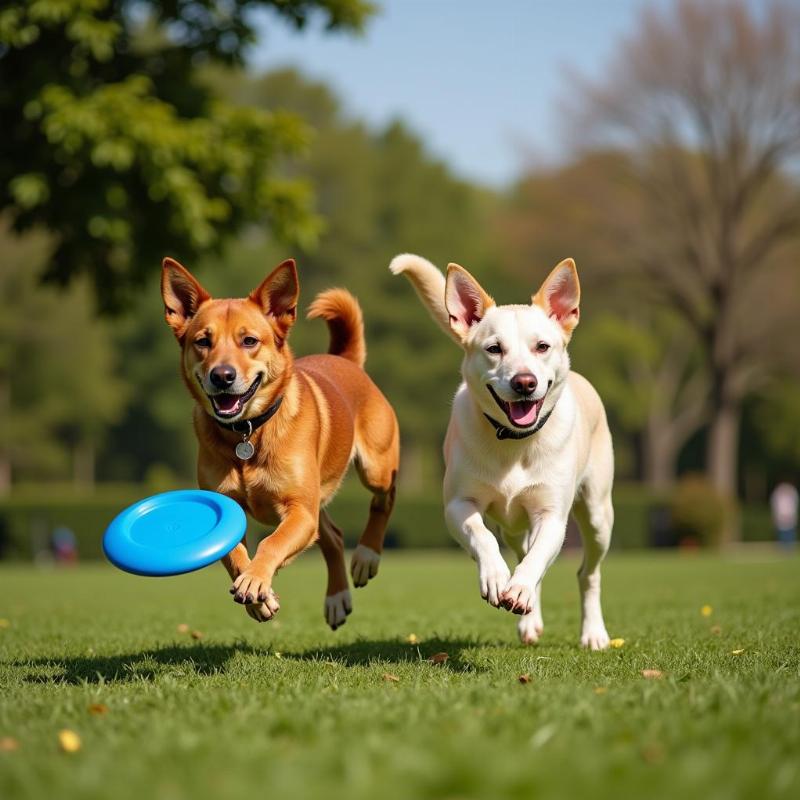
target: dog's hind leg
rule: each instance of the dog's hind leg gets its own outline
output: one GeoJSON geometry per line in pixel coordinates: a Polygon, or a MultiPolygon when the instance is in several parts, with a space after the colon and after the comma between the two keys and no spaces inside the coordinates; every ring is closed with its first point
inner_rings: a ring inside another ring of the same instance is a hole
{"type": "Polygon", "coordinates": [[[346,622],[346,617],[352,612],[352,601],[348,583],[344,554],[344,545],[342,532],[331,519],[325,510],[321,508],[319,518],[319,544],[328,569],[328,578],[324,608],[324,615],[328,625],[335,630],[346,622]]]}
{"type": "Polygon", "coordinates": [[[611,500],[610,490],[597,496],[596,489],[590,484],[584,487],[582,498],[577,501],[573,509],[573,514],[580,528],[584,546],[584,554],[582,563],[578,573],[578,580],[581,598],[582,621],[581,626],[581,645],[594,650],[606,649],[609,644],[609,637],[604,622],[601,605],[601,586],[600,565],[609,548],[614,515],[611,500]]]}
{"type": "MultiPolygon", "coordinates": [[[[369,515],[365,529],[353,554],[351,562],[351,573],[355,587],[363,587],[377,574],[387,525],[395,500],[395,486],[399,462],[399,435],[393,413],[387,404],[386,408],[391,417],[382,421],[390,425],[388,443],[384,442],[382,447],[378,445],[373,435],[366,431],[358,436],[356,467],[362,483],[373,495],[370,505],[369,515]]],[[[387,425],[383,425],[383,433],[387,434],[387,425]]]]}

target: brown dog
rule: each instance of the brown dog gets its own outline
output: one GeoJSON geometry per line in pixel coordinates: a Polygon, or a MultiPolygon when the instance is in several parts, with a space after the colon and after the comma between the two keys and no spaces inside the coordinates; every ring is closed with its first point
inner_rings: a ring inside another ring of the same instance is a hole
{"type": "Polygon", "coordinates": [[[385,530],[393,506],[399,455],[398,425],[392,407],[362,369],[366,354],[361,311],[356,299],[341,288],[320,293],[311,306],[308,316],[327,320],[331,338],[329,354],[294,359],[286,340],[295,319],[299,290],[295,262],[284,261],[245,299],[214,299],[178,261],[163,259],[162,286],[166,320],[182,347],[182,377],[195,400],[194,425],[199,444],[198,481],[201,488],[217,491],[236,500],[255,520],[278,528],[260,543],[251,561],[244,540],[223,560],[233,582],[234,601],[245,604],[248,614],[259,622],[271,619],[281,607],[271,587],[274,573],[317,539],[329,569],[324,616],[333,630],[343,624],[352,607],[345,564],[342,534],[323,508],[334,496],[353,458],[362,482],[373,494],[366,528],[352,557],[351,570],[355,586],[363,586],[377,573],[385,530]]]}

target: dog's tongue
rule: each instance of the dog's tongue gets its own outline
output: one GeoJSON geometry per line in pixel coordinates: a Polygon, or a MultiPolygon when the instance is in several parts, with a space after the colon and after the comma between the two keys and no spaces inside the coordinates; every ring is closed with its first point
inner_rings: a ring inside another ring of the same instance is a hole
{"type": "Polygon", "coordinates": [[[516,425],[523,427],[529,426],[535,422],[538,411],[538,401],[525,400],[523,401],[510,402],[508,415],[512,422],[516,425]]]}

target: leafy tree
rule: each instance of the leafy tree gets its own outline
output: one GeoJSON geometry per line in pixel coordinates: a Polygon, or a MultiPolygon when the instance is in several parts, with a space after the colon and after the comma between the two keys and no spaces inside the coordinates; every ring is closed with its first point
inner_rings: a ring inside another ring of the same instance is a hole
{"type": "Polygon", "coordinates": [[[46,237],[29,235],[21,238],[10,234],[5,224],[0,229],[0,244],[3,254],[3,268],[0,272],[0,299],[4,310],[0,318],[0,494],[9,491],[13,479],[73,476],[78,484],[91,484],[94,479],[94,455],[110,425],[124,414],[126,389],[118,368],[109,323],[93,319],[92,296],[84,280],[63,291],[38,286],[35,269],[47,261],[48,249],[46,237]]]}
{"type": "MultiPolygon", "coordinates": [[[[796,5],[770,1],[757,13],[743,0],[681,0],[668,10],[646,9],[635,34],[618,48],[613,62],[599,79],[583,81],[573,95],[577,105],[570,124],[586,137],[584,143],[618,146],[630,154],[640,210],[614,229],[624,264],[635,266],[701,345],[709,388],[710,420],[706,461],[709,476],[717,489],[732,495],[736,488],[739,425],[744,401],[768,379],[798,358],[797,247],[800,242],[800,189],[793,171],[800,151],[800,17],[796,5]]],[[[608,219],[604,203],[597,204],[598,219],[608,219]]]]}
{"type": "Polygon", "coordinates": [[[311,244],[319,230],[308,183],[281,175],[276,166],[283,156],[305,150],[310,132],[296,115],[229,104],[198,77],[198,63],[239,63],[255,38],[253,11],[265,9],[300,29],[313,18],[322,18],[329,29],[360,30],[373,8],[366,0],[21,0],[4,3],[0,15],[0,211],[9,211],[18,232],[44,226],[54,237],[54,247],[43,277],[64,286],[80,273],[88,276],[103,310],[118,310],[132,287],[140,286],[165,250],[179,251],[187,257],[218,248],[227,236],[249,222],[265,224],[273,235],[290,242],[311,244]]]}

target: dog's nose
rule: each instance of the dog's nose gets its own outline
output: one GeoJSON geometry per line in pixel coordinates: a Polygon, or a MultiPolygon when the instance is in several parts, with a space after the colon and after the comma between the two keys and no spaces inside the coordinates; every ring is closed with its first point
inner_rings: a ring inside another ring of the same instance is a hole
{"type": "Polygon", "coordinates": [[[216,387],[222,389],[228,388],[232,385],[236,378],[236,370],[230,365],[224,364],[214,367],[210,372],[209,377],[212,384],[216,387]]]}
{"type": "Polygon", "coordinates": [[[535,391],[538,382],[536,376],[531,373],[518,373],[517,375],[513,376],[510,382],[511,388],[517,393],[521,395],[530,395],[535,391]]]}

